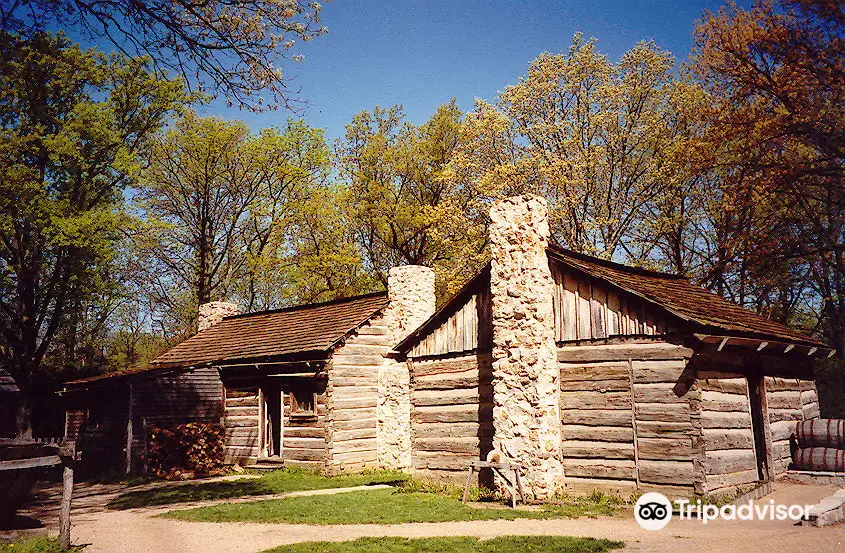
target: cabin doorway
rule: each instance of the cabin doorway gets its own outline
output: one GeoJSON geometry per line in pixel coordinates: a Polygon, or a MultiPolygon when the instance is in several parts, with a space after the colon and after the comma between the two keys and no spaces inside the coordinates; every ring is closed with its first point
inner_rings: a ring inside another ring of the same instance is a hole
{"type": "Polygon", "coordinates": [[[279,383],[269,383],[261,387],[261,415],[262,443],[261,447],[262,457],[269,458],[281,458],[283,443],[283,392],[279,383]]]}
{"type": "Polygon", "coordinates": [[[766,406],[764,380],[762,376],[754,375],[748,377],[748,388],[754,449],[756,458],[758,480],[762,482],[769,481],[771,462],[771,448],[767,445],[765,420],[768,416],[766,406]]]}

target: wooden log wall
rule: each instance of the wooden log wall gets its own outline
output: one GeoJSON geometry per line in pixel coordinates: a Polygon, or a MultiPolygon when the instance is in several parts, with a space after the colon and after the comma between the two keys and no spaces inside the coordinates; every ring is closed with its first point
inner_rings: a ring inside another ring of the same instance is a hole
{"type": "Polygon", "coordinates": [[[726,493],[737,487],[755,483],[758,479],[757,463],[752,425],[751,403],[749,397],[749,388],[747,378],[742,374],[714,370],[710,371],[699,371],[697,383],[701,395],[700,412],[701,430],[700,451],[703,474],[703,493],[712,494],[726,493]]]}
{"type": "Polygon", "coordinates": [[[228,464],[246,464],[253,461],[259,457],[259,394],[257,388],[246,390],[238,390],[226,388],[225,392],[224,407],[224,428],[225,434],[224,461],[228,464]]]}
{"type": "Polygon", "coordinates": [[[282,456],[285,466],[301,467],[316,470],[325,469],[330,459],[328,450],[327,431],[328,396],[326,379],[320,378],[297,377],[284,381],[282,440],[282,456]],[[296,379],[309,379],[309,384],[316,393],[316,418],[307,417],[291,416],[291,398],[290,387],[298,385],[296,379]]]}
{"type": "Polygon", "coordinates": [[[412,433],[412,460],[414,473],[425,478],[463,483],[472,460],[485,459],[492,446],[492,356],[488,353],[446,358],[414,361],[411,369],[412,433]]]}
{"type": "Polygon", "coordinates": [[[768,407],[769,420],[772,436],[772,452],[775,474],[779,475],[787,469],[791,461],[790,436],[795,433],[797,423],[801,421],[819,417],[818,397],[814,382],[802,380],[770,377],[766,377],[765,382],[768,407]]]}
{"type": "Polygon", "coordinates": [[[595,489],[630,493],[638,489],[670,489],[683,492],[691,491],[693,479],[691,406],[687,397],[675,395],[675,385],[680,379],[691,351],[683,347],[662,342],[637,344],[613,344],[561,347],[558,351],[561,380],[562,445],[567,488],[576,493],[588,492],[595,489]]]}
{"type": "Polygon", "coordinates": [[[600,339],[611,336],[632,335],[659,335],[673,330],[672,324],[661,314],[641,300],[563,265],[555,260],[550,258],[550,267],[555,284],[553,309],[555,317],[555,332],[557,341],[600,339]]]}
{"type": "Polygon", "coordinates": [[[386,354],[392,346],[383,319],[378,316],[359,328],[357,333],[347,339],[346,343],[335,351],[329,366],[328,397],[329,412],[327,428],[327,447],[329,451],[329,466],[332,471],[355,471],[378,466],[377,429],[378,376],[386,354]]]}

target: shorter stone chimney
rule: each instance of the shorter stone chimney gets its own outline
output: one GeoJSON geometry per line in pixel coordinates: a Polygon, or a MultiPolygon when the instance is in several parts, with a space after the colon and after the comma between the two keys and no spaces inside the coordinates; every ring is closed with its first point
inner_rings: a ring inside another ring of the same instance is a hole
{"type": "MultiPolygon", "coordinates": [[[[403,470],[411,468],[411,423],[410,377],[407,364],[386,357],[379,372],[377,418],[378,416],[377,443],[379,463],[382,467],[403,470]]],[[[433,270],[425,266],[407,265],[391,268],[388,275],[388,295],[389,303],[384,315],[392,348],[435,313],[435,275],[433,270]]]]}
{"type": "Polygon", "coordinates": [[[219,322],[225,317],[239,314],[239,306],[233,303],[222,301],[213,301],[200,305],[198,317],[198,332],[208,329],[219,322]]]}

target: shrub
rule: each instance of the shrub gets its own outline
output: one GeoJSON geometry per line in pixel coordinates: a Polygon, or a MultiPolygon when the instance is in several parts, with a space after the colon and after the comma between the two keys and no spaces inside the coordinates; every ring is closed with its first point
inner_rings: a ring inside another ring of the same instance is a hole
{"type": "Polygon", "coordinates": [[[222,426],[215,424],[192,422],[170,428],[156,427],[151,430],[148,442],[146,460],[147,471],[164,478],[175,478],[190,472],[194,473],[207,474],[223,467],[224,454],[224,430],[222,426]]]}

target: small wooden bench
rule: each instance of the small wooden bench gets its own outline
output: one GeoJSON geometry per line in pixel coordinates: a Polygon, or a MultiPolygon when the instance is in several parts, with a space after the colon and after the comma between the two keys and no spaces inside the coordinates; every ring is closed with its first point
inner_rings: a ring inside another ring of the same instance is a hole
{"type": "Polygon", "coordinates": [[[472,479],[476,471],[485,468],[489,468],[503,480],[511,496],[511,504],[514,509],[517,503],[517,492],[520,499],[525,503],[525,497],[521,481],[519,475],[518,466],[513,464],[477,460],[470,463],[469,474],[466,481],[462,502],[467,504],[472,479]],[[505,473],[510,470],[510,477],[505,473]]]}

